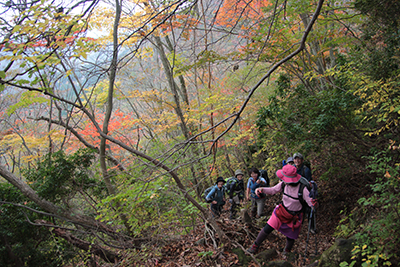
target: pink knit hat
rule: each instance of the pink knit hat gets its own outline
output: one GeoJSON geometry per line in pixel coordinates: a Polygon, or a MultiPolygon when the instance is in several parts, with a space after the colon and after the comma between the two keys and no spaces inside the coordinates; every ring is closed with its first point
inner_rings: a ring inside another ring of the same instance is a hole
{"type": "Polygon", "coordinates": [[[277,171],[276,174],[279,178],[280,179],[286,183],[296,183],[300,180],[301,176],[302,175],[297,174],[297,170],[295,166],[291,165],[287,164],[289,165],[285,165],[282,169],[277,171]]]}

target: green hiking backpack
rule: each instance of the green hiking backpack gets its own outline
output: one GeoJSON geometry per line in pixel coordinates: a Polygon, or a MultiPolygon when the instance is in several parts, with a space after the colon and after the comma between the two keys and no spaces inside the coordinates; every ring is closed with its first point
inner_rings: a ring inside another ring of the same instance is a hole
{"type": "Polygon", "coordinates": [[[229,196],[234,187],[235,183],[239,183],[239,180],[235,177],[229,177],[231,178],[226,178],[225,181],[226,181],[225,186],[226,191],[229,196]]]}

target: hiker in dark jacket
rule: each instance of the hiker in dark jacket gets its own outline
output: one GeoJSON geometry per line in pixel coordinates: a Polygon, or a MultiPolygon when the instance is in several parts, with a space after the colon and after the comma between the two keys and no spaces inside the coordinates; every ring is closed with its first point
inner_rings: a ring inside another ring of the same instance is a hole
{"type": "Polygon", "coordinates": [[[211,203],[211,211],[213,215],[213,217],[219,217],[222,210],[222,208],[225,204],[225,189],[224,187],[225,181],[222,177],[218,177],[215,185],[206,197],[206,201],[211,203]]]}
{"type": "Polygon", "coordinates": [[[234,181],[229,192],[229,202],[231,203],[230,214],[230,219],[234,219],[236,215],[240,202],[243,201],[244,197],[244,184],[243,179],[244,175],[242,171],[239,169],[235,171],[235,176],[237,179],[237,181],[234,181]]]}
{"type": "MultiPolygon", "coordinates": [[[[262,243],[273,230],[277,230],[286,236],[286,245],[284,249],[284,253],[290,252],[294,244],[295,239],[297,239],[299,235],[302,223],[303,216],[302,209],[302,204],[298,197],[299,189],[300,185],[299,181],[302,176],[296,173],[296,167],[288,164],[276,172],[277,177],[282,181],[273,187],[264,187],[256,189],[256,194],[266,193],[265,194],[273,195],[282,191],[283,184],[285,183],[282,200],[282,203],[276,206],[272,214],[264,228],[259,233],[254,243],[247,251],[253,254],[257,252],[262,243]]],[[[312,206],[312,200],[309,196],[309,190],[304,186],[303,193],[303,198],[307,205],[312,206]]]]}
{"type": "Polygon", "coordinates": [[[297,173],[304,177],[309,181],[313,180],[312,179],[312,176],[311,171],[308,167],[304,165],[304,159],[303,155],[299,153],[295,153],[293,156],[294,162],[297,169],[297,173]]]}

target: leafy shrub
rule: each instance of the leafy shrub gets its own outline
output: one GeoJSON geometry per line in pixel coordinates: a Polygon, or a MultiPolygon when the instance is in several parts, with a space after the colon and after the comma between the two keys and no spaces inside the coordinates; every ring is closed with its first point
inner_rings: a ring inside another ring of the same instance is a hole
{"type": "MultiPolygon", "coordinates": [[[[369,214],[370,220],[361,225],[354,225],[354,231],[357,227],[361,227],[355,235],[356,241],[356,245],[353,251],[353,258],[361,257],[363,262],[362,266],[369,266],[394,265],[399,262],[398,249],[398,240],[400,240],[400,227],[399,223],[400,217],[400,196],[398,193],[400,189],[400,181],[399,176],[400,172],[399,155],[397,146],[393,146],[395,150],[380,152],[369,158],[372,163],[368,166],[372,172],[377,174],[376,184],[370,185],[373,192],[372,196],[368,198],[360,198],[358,202],[364,209],[365,212],[370,211],[374,212],[369,214]]],[[[354,265],[354,261],[348,265],[350,266],[354,265]]],[[[348,266],[346,262],[342,266],[348,266]]]]}
{"type": "Polygon", "coordinates": [[[63,151],[47,154],[42,161],[37,162],[37,167],[24,170],[23,173],[31,187],[36,191],[39,196],[55,203],[66,203],[75,196],[77,192],[81,191],[91,190],[92,194],[97,196],[101,195],[105,186],[103,183],[91,177],[89,169],[95,157],[94,151],[87,149],[81,149],[72,155],[66,155],[63,151]]]}
{"type": "MultiPolygon", "coordinates": [[[[28,218],[32,222],[38,219],[49,219],[37,213],[31,212],[27,209],[11,204],[3,204],[0,207],[0,236],[1,240],[0,245],[0,266],[57,266],[61,266],[65,264],[72,258],[74,253],[70,255],[71,246],[63,240],[56,240],[45,227],[39,227],[28,222],[28,218]]],[[[6,183],[0,183],[0,195],[3,202],[24,205],[37,210],[37,207],[21,194],[21,192],[11,185],[6,183]]]]}

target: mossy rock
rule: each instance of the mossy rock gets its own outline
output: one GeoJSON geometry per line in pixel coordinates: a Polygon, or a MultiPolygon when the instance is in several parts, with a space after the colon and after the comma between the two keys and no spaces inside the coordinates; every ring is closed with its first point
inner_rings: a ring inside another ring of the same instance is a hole
{"type": "Polygon", "coordinates": [[[259,252],[256,256],[256,258],[260,260],[260,261],[267,262],[271,261],[278,255],[275,249],[267,249],[269,250],[264,250],[259,252]]]}
{"type": "MultiPolygon", "coordinates": [[[[278,254],[275,249],[270,249],[262,251],[255,255],[255,257],[261,264],[265,263],[264,264],[263,266],[274,267],[292,267],[292,264],[287,261],[273,261],[274,258],[278,256],[278,254]]],[[[248,255],[239,248],[236,248],[231,251],[237,255],[238,255],[238,258],[239,262],[237,266],[241,266],[246,267],[249,263],[253,261],[252,257],[248,255]]]]}
{"type": "Polygon", "coordinates": [[[248,263],[252,261],[252,259],[248,254],[247,256],[243,250],[239,248],[236,248],[231,251],[234,253],[238,256],[239,263],[240,265],[238,266],[248,266],[248,263]]]}
{"type": "MultiPolygon", "coordinates": [[[[336,240],[334,245],[333,245],[321,255],[320,260],[318,266],[321,267],[335,267],[340,266],[340,263],[345,261],[349,263],[353,260],[351,259],[352,255],[352,250],[354,246],[354,239],[350,238],[351,239],[338,239],[336,240]]],[[[353,266],[360,266],[360,264],[357,264],[353,266]]]]}

